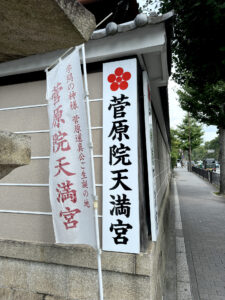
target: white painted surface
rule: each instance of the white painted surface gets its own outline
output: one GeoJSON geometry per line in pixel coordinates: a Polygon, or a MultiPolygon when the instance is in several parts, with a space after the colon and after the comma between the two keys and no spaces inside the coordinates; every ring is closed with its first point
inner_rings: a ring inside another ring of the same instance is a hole
{"type": "Polygon", "coordinates": [[[84,93],[79,54],[78,50],[75,50],[55,67],[47,73],[47,89],[48,109],[50,133],[50,142],[51,146],[49,166],[49,188],[50,198],[53,215],[53,221],[56,243],[77,244],[89,244],[96,249],[96,238],[94,222],[93,196],[93,188],[91,170],[91,158],[88,131],[87,115],[85,107],[84,97],[84,93]]]}
{"type": "Polygon", "coordinates": [[[152,237],[152,241],[156,241],[158,233],[158,212],[156,192],[156,188],[155,167],[154,153],[153,130],[152,111],[151,104],[150,91],[150,87],[149,82],[147,76],[147,72],[143,72],[143,84],[144,102],[145,124],[146,147],[147,155],[147,159],[148,167],[147,165],[148,173],[149,195],[150,206],[151,230],[152,237]]]}
{"type": "Polygon", "coordinates": [[[139,199],[138,176],[138,158],[137,115],[137,64],[136,59],[130,59],[128,60],[118,61],[103,64],[103,160],[103,250],[120,252],[139,253],[140,249],[139,214],[139,199]],[[112,90],[113,88],[108,80],[108,76],[112,74],[116,78],[114,83],[123,81],[117,78],[122,76],[115,76],[116,68],[122,68],[124,72],[129,72],[131,76],[127,82],[127,86],[124,90],[120,85],[117,90],[112,90]],[[126,154],[125,160],[118,160],[112,153],[118,155],[126,154]],[[113,123],[118,130],[113,131],[113,123]],[[126,98],[120,101],[123,94],[126,98]],[[116,180],[120,175],[122,180],[116,180]],[[121,206],[121,202],[125,203],[121,206]]]}

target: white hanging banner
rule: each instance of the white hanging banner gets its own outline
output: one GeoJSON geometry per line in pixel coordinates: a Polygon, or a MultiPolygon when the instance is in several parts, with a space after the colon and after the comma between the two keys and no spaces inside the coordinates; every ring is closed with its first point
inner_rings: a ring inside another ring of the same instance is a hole
{"type": "Polygon", "coordinates": [[[103,64],[103,227],[103,250],[110,251],[133,253],[140,253],[139,199],[138,176],[138,163],[137,108],[137,64],[136,59],[129,59],[127,60],[117,61],[103,64]]]}
{"type": "Polygon", "coordinates": [[[150,209],[151,227],[152,241],[156,241],[158,233],[158,212],[156,192],[156,188],[155,167],[154,146],[153,139],[153,132],[152,109],[151,104],[150,85],[148,79],[147,71],[143,71],[143,81],[144,103],[145,125],[146,133],[145,131],[146,137],[146,145],[148,169],[149,192],[150,209]]]}
{"type": "Polygon", "coordinates": [[[48,111],[50,130],[50,149],[49,176],[49,188],[50,198],[53,216],[53,221],[56,243],[75,244],[88,244],[96,249],[96,239],[93,202],[93,189],[91,173],[91,157],[89,144],[87,114],[85,108],[83,82],[80,64],[79,50],[75,49],[72,53],[58,63],[52,70],[47,72],[47,89],[48,111]]]}

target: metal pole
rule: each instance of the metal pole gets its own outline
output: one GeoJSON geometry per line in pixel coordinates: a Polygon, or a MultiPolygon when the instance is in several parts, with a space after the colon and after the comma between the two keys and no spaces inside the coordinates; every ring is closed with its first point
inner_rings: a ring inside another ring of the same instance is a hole
{"type": "Polygon", "coordinates": [[[98,212],[98,198],[96,194],[95,177],[94,163],[93,152],[93,146],[91,128],[90,114],[89,99],[88,83],[87,78],[86,62],[85,55],[85,47],[83,43],[82,48],[83,72],[84,77],[85,95],[87,114],[89,133],[89,141],[91,152],[91,159],[92,179],[93,188],[94,196],[93,194],[94,200],[95,221],[96,236],[97,248],[98,271],[99,292],[99,299],[101,300],[105,299],[103,297],[103,283],[102,276],[101,257],[101,253],[100,242],[99,233],[98,212]]]}

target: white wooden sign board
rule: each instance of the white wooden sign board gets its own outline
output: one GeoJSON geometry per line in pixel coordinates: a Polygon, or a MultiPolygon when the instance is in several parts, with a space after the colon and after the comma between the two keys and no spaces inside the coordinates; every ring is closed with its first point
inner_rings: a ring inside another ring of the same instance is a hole
{"type": "Polygon", "coordinates": [[[145,124],[146,133],[145,131],[146,136],[146,140],[148,171],[149,190],[150,210],[151,226],[152,240],[155,241],[157,240],[158,230],[158,212],[156,192],[156,188],[155,167],[154,155],[153,132],[152,109],[151,105],[150,84],[149,84],[147,72],[143,72],[143,80],[144,102],[145,124]]]}
{"type": "Polygon", "coordinates": [[[133,253],[140,253],[139,201],[138,172],[138,155],[137,100],[137,63],[136,59],[127,59],[129,60],[116,61],[103,64],[103,224],[102,228],[103,234],[103,250],[110,251],[133,253]]]}

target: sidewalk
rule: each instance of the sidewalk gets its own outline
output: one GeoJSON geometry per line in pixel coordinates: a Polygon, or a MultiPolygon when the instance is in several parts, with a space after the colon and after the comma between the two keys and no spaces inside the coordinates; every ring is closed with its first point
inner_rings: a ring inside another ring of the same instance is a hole
{"type": "MultiPolygon", "coordinates": [[[[177,243],[182,240],[182,234],[184,238],[188,268],[185,264],[185,256],[181,255],[183,270],[188,272],[183,274],[183,278],[179,278],[179,266],[177,266],[177,280],[184,280],[188,287],[188,280],[190,280],[192,295],[193,300],[225,300],[225,198],[216,196],[212,192],[216,191],[214,187],[193,173],[189,173],[186,169],[175,169],[175,180],[177,185],[178,195],[177,202],[174,207],[180,208],[181,214],[181,221],[179,230],[179,220],[175,219],[176,227],[176,236],[177,243]]],[[[184,294],[179,300],[190,299],[190,296],[184,294]]],[[[179,285],[177,285],[177,296],[179,291],[179,285]]],[[[184,246],[178,245],[182,248],[184,246]]],[[[179,263],[179,259],[176,261],[179,263]]]]}

